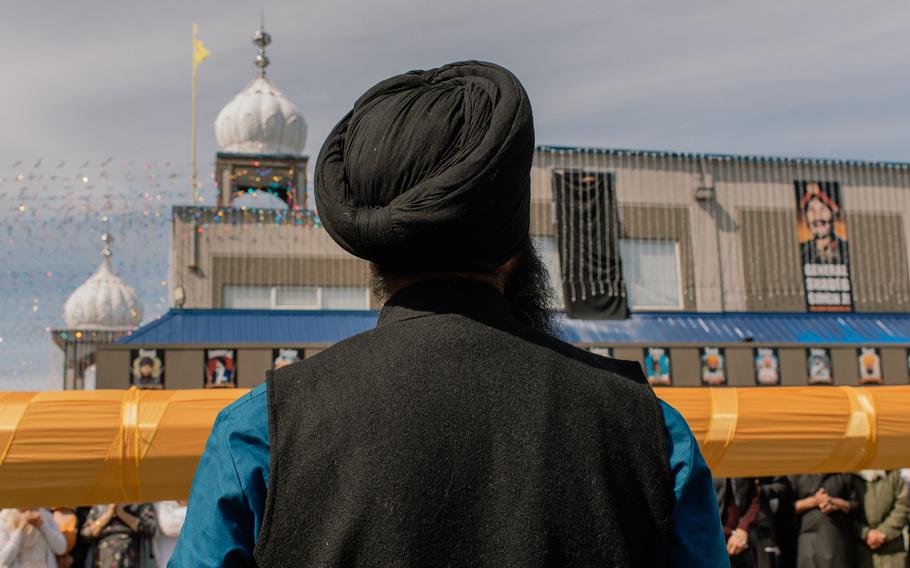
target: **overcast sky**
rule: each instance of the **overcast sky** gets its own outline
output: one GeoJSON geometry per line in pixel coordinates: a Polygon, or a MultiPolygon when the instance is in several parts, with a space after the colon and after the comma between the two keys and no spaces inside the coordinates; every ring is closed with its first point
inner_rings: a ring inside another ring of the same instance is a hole
{"type": "MultiPolygon", "coordinates": [[[[212,125],[218,111],[254,76],[252,36],[262,10],[271,36],[269,77],[302,110],[310,127],[306,151],[314,160],[325,135],[364,90],[392,74],[468,59],[492,60],[513,70],[531,94],[540,144],[910,161],[910,1],[848,2],[639,1],[333,0],[237,2],[231,0],[128,2],[124,1],[18,2],[0,17],[0,143],[0,189],[0,222],[8,224],[0,261],[0,388],[19,387],[49,372],[46,326],[58,326],[65,296],[97,267],[97,236],[105,229],[91,211],[57,230],[50,216],[65,210],[63,199],[95,199],[62,177],[50,185],[51,174],[81,177],[83,172],[67,171],[89,161],[96,172],[109,157],[126,173],[138,164],[158,163],[152,170],[170,179],[140,187],[110,180],[102,187],[118,211],[142,210],[124,202],[147,191],[162,196],[161,207],[179,201],[190,155],[191,25],[195,20],[211,57],[199,67],[199,151],[201,176],[209,173],[215,150],[212,125]],[[21,173],[28,180],[41,163],[31,185],[10,184],[21,173]],[[28,201],[28,216],[16,214],[22,200],[28,201]]],[[[164,308],[162,281],[166,276],[166,230],[138,233],[123,212],[115,266],[140,293],[152,318],[164,308]]],[[[130,179],[123,171],[110,179],[130,179]]]]}
{"type": "Polygon", "coordinates": [[[302,110],[310,126],[307,152],[314,157],[331,126],[370,85],[394,73],[466,59],[486,59],[510,67],[526,85],[535,110],[539,143],[547,144],[910,160],[910,2],[759,2],[525,1],[465,0],[446,2],[412,0],[202,1],[115,2],[81,0],[77,2],[21,2],[0,21],[3,78],[0,93],[0,157],[6,159],[121,158],[187,160],[190,153],[190,26],[195,20],[212,55],[199,69],[200,162],[209,163],[215,149],[211,125],[218,111],[254,74],[251,38],[264,8],[267,29],[272,35],[270,77],[302,110]]]}

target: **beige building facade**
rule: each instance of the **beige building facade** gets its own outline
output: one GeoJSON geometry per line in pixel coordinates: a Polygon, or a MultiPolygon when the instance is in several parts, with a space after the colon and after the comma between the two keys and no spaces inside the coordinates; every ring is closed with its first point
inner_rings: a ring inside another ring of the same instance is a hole
{"type": "MultiPolygon", "coordinates": [[[[532,172],[532,233],[553,272],[559,267],[553,172],[559,170],[610,173],[615,189],[621,239],[638,245],[622,252],[624,257],[637,253],[662,257],[675,268],[652,273],[652,280],[677,289],[663,306],[632,305],[633,312],[651,309],[703,312],[806,312],[807,304],[800,259],[795,181],[835,182],[840,188],[842,215],[849,241],[853,307],[857,312],[902,312],[910,309],[910,249],[906,227],[910,216],[910,169],[900,164],[674,154],[542,147],[537,151],[532,172]]],[[[367,263],[348,254],[334,243],[311,211],[245,210],[226,208],[177,208],[174,212],[170,256],[170,283],[174,304],[189,308],[230,308],[239,287],[298,287],[324,290],[343,288],[351,308],[376,308],[378,303],[367,293],[369,269],[367,263]],[[362,296],[353,299],[354,287],[363,290],[362,296]]],[[[636,258],[622,258],[625,265],[635,266],[636,258]]]]}
{"type": "MultiPolygon", "coordinates": [[[[536,152],[532,173],[531,233],[549,268],[554,286],[561,289],[560,247],[554,187],[557,171],[608,174],[618,221],[617,234],[631,316],[630,320],[567,321],[570,339],[579,346],[640,362],[647,369],[663,361],[672,386],[703,385],[708,353],[722,354],[725,385],[756,386],[760,354],[773,350],[779,385],[800,385],[812,381],[812,348],[822,348],[832,384],[861,384],[863,355],[873,349],[882,383],[907,384],[910,341],[910,249],[906,227],[910,218],[910,169],[901,164],[542,147],[536,152]],[[835,314],[809,314],[801,247],[797,185],[835,184],[839,191],[836,218],[849,249],[850,306],[835,314]],[[678,333],[669,339],[658,337],[667,326],[696,326],[699,334],[678,333]],[[773,324],[778,329],[753,338],[751,332],[773,324]],[[635,336],[616,330],[645,329],[635,336]],[[882,332],[876,338],[868,333],[869,326],[882,332]],[[743,323],[737,315],[752,317],[743,323]]],[[[203,317],[206,311],[263,310],[289,311],[301,318],[316,311],[361,314],[381,307],[369,288],[369,264],[342,251],[320,224],[317,212],[303,209],[249,209],[233,207],[177,207],[173,212],[169,279],[174,308],[203,317]]],[[[98,387],[124,387],[128,382],[129,357],[140,347],[167,352],[168,388],[199,388],[208,349],[230,348],[236,359],[237,387],[261,383],[278,347],[298,349],[301,357],[310,357],[333,343],[294,336],[277,342],[257,338],[226,343],[201,339],[144,342],[142,328],[136,336],[99,353],[98,387]]]]}

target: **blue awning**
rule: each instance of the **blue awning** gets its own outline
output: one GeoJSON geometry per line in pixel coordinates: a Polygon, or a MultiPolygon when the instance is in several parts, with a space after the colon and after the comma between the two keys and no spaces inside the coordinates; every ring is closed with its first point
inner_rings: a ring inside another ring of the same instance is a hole
{"type": "MultiPolygon", "coordinates": [[[[750,342],[776,344],[826,345],[835,344],[871,345],[910,343],[910,314],[899,313],[887,314],[852,313],[847,314],[773,313],[636,313],[626,320],[579,320],[562,317],[563,338],[573,343],[665,345],[676,344],[716,344],[750,342]]],[[[376,311],[305,311],[275,310],[175,309],[121,339],[118,343],[140,345],[268,345],[331,344],[374,327],[378,318],[376,311]]]]}
{"type": "Polygon", "coordinates": [[[291,310],[224,309],[172,309],[159,319],[141,327],[118,342],[122,344],[165,345],[249,345],[253,344],[288,345],[319,343],[333,343],[375,327],[378,315],[375,311],[337,311],[331,310],[315,311],[291,310]]]}
{"type": "Polygon", "coordinates": [[[739,313],[638,313],[623,321],[564,320],[565,335],[569,341],[581,343],[632,344],[660,345],[678,343],[695,343],[708,345],[724,343],[754,342],[758,343],[819,345],[834,344],[876,344],[910,343],[910,314],[867,314],[739,313]]]}

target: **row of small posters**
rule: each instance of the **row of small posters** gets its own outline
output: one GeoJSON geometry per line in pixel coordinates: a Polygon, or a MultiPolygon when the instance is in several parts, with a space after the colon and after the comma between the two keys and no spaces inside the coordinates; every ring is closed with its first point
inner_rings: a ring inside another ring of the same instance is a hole
{"type": "MultiPolygon", "coordinates": [[[[161,349],[140,349],[131,351],[130,356],[131,363],[130,368],[131,373],[130,384],[141,388],[160,389],[165,387],[166,366],[165,351],[161,349]]],[[[204,372],[201,383],[204,388],[232,388],[237,386],[237,371],[238,351],[234,349],[211,349],[203,351],[204,363],[204,372]]],[[[304,349],[281,348],[272,350],[272,368],[277,369],[300,360],[304,357],[304,349]]]]}
{"type": "MultiPolygon", "coordinates": [[[[781,385],[780,364],[777,348],[761,347],[752,349],[755,385],[781,385]]],[[[728,379],[725,362],[725,350],[721,347],[704,347],[699,349],[701,364],[701,383],[707,386],[727,385],[728,379]]],[[[669,347],[653,347],[646,350],[644,364],[647,379],[650,384],[657,386],[672,386],[672,376],[669,347]]],[[[834,385],[834,376],[830,348],[810,348],[806,350],[808,374],[808,385],[834,385]]],[[[864,385],[884,384],[880,350],[876,348],[864,348],[858,351],[859,384],[864,385]]],[[[591,347],[589,351],[608,357],[612,356],[612,349],[605,347],[591,347]]],[[[910,368],[910,357],[908,357],[908,368],[910,368]]]]}

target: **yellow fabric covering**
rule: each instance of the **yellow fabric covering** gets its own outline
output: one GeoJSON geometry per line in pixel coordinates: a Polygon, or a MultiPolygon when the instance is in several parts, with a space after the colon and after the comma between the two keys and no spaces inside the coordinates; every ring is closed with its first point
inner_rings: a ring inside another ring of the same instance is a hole
{"type": "MultiPolygon", "coordinates": [[[[130,390],[23,393],[0,393],[0,507],[24,507],[78,505],[114,502],[135,502],[185,498],[202,449],[218,411],[248,390],[238,389],[144,391],[130,390]]],[[[716,476],[766,475],[857,470],[865,468],[888,469],[910,466],[910,386],[867,387],[661,388],[656,393],[684,414],[716,476]]]]}

